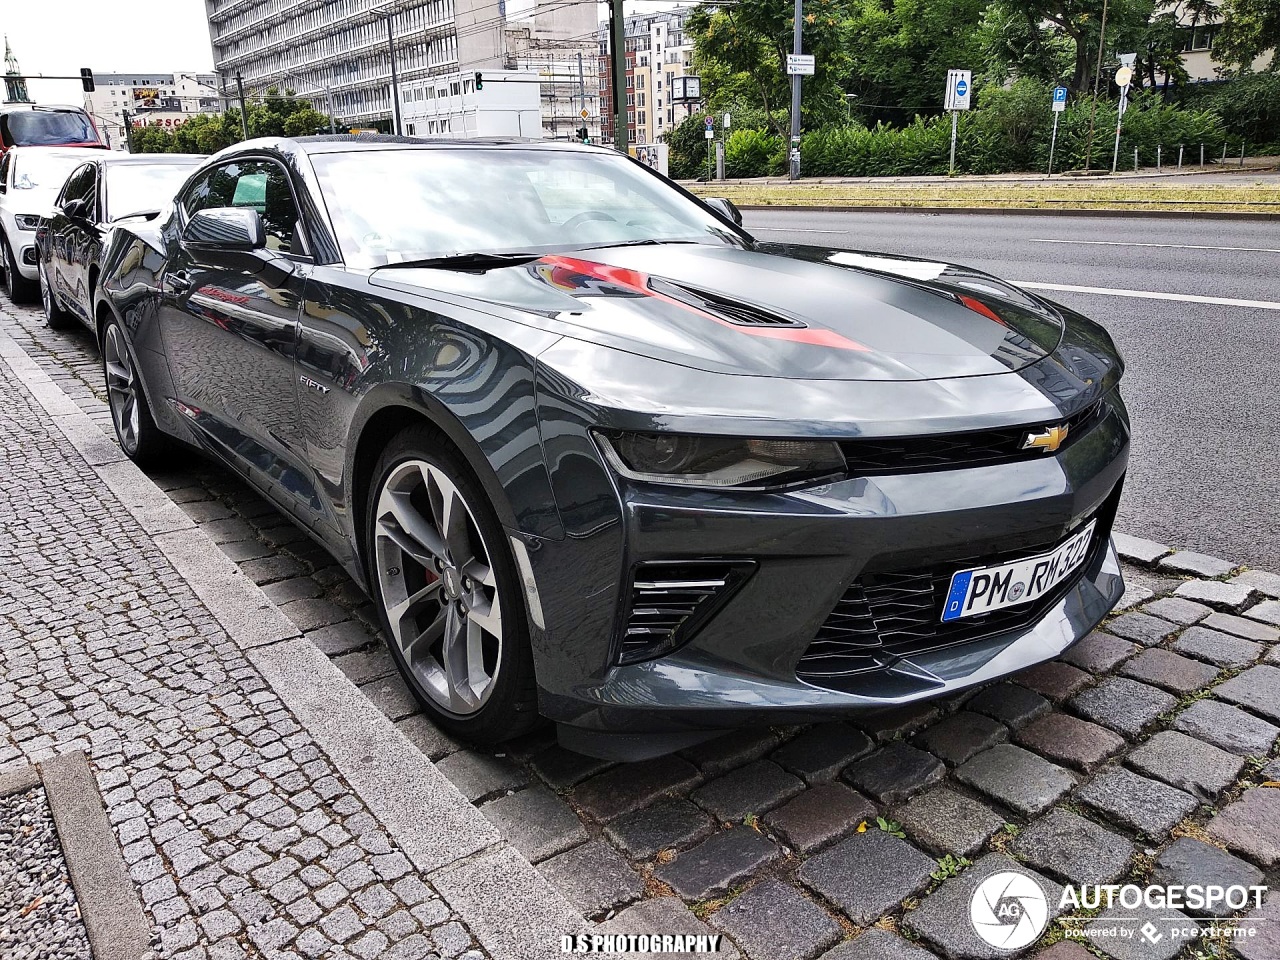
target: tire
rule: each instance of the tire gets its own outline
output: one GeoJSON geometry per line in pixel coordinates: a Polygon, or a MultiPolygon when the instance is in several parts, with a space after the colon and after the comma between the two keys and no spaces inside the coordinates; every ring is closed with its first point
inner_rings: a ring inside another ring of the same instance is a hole
{"type": "Polygon", "coordinates": [[[3,267],[6,286],[10,301],[15,304],[25,304],[34,301],[38,293],[37,284],[23,277],[20,273],[12,250],[6,237],[0,237],[0,257],[3,261],[3,267]]]}
{"type": "Polygon", "coordinates": [[[467,465],[439,434],[424,424],[405,429],[390,441],[375,466],[368,498],[365,544],[370,586],[390,652],[410,689],[436,723],[451,734],[478,744],[495,744],[529,731],[538,721],[536,687],[527,615],[515,563],[494,509],[467,465]]]}
{"type": "Polygon", "coordinates": [[[103,371],[108,393],[108,402],[117,439],[126,455],[143,469],[158,465],[171,451],[169,440],[159,429],[154,422],[136,364],[123,331],[118,322],[111,320],[103,331],[102,352],[103,371]]]}
{"type": "Polygon", "coordinates": [[[47,325],[54,330],[62,330],[72,328],[75,324],[75,318],[59,303],[57,295],[48,280],[46,264],[42,261],[38,269],[39,273],[39,280],[40,296],[47,325]]]}

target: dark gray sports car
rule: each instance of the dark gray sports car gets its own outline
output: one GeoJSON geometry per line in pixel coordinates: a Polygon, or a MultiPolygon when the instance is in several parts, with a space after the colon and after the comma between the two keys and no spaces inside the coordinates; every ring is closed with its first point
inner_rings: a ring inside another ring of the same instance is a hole
{"type": "Polygon", "coordinates": [[[246,142],[209,159],[157,220],[114,231],[95,310],[118,437],[130,457],[152,463],[174,437],[230,463],[330,550],[376,601],[392,653],[416,695],[447,730],[486,743],[524,732],[540,714],[556,722],[564,745],[595,755],[634,759],[680,748],[742,724],[814,719],[945,695],[1054,657],[1095,626],[1123,593],[1110,532],[1126,467],[1130,426],[1117,387],[1124,366],[1104,329],[1069,310],[965,267],[860,252],[764,243],[744,232],[730,203],[700,201],[641,165],[606,149],[551,143],[327,137],[246,142]]]}

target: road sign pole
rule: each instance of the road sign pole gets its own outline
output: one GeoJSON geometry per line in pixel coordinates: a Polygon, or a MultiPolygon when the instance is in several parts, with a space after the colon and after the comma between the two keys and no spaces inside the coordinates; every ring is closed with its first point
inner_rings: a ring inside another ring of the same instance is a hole
{"type": "Polygon", "coordinates": [[[955,175],[955,163],[957,136],[958,111],[954,110],[950,112],[952,121],[951,128],[950,158],[949,175],[955,175]]]}
{"type": "Polygon", "coordinates": [[[1056,138],[1058,130],[1059,120],[1059,112],[1055,111],[1053,115],[1054,120],[1051,138],[1051,144],[1049,153],[1048,176],[1052,176],[1054,154],[1056,145],[1056,138]]]}
{"type": "MultiPolygon", "coordinates": [[[[801,129],[801,75],[797,73],[791,75],[791,117],[790,132],[791,148],[789,156],[789,179],[793,181],[800,178],[800,162],[799,145],[801,129]]],[[[795,0],[794,9],[793,52],[798,57],[802,52],[803,0],[795,0]]]]}

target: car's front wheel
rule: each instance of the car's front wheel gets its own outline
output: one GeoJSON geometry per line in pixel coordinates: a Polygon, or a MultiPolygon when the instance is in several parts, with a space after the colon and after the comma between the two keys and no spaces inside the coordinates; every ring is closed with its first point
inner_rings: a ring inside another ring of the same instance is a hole
{"type": "Polygon", "coordinates": [[[47,324],[52,329],[58,330],[70,328],[73,324],[73,318],[69,312],[62,307],[48,279],[47,266],[42,262],[38,269],[41,300],[47,324]]]}
{"type": "Polygon", "coordinates": [[[154,422],[138,372],[123,331],[117,322],[111,321],[103,332],[102,357],[110,410],[117,439],[124,453],[139,466],[146,467],[154,466],[169,449],[167,439],[154,422]]]}
{"type": "Polygon", "coordinates": [[[458,455],[443,445],[442,437],[424,426],[400,432],[387,447],[375,468],[366,524],[371,586],[393,657],[416,696],[445,730],[478,743],[496,743],[524,733],[537,721],[536,692],[527,620],[515,565],[497,517],[481,487],[458,455]]]}
{"type": "Polygon", "coordinates": [[[0,236],[0,259],[2,263],[5,283],[10,300],[15,304],[23,304],[31,302],[34,298],[36,292],[34,283],[22,276],[19,270],[14,253],[6,237],[0,236]]]}

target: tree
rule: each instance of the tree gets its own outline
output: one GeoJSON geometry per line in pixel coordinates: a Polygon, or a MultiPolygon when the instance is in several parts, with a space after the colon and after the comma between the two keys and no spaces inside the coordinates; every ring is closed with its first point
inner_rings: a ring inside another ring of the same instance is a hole
{"type": "Polygon", "coordinates": [[[1280,4],[1275,0],[1224,0],[1221,10],[1224,19],[1215,39],[1214,54],[1221,62],[1243,73],[1251,72],[1254,61],[1270,51],[1272,56],[1266,70],[1280,73],[1280,4]]]}
{"type": "Polygon", "coordinates": [[[135,153],[155,153],[174,152],[174,136],[172,132],[162,127],[150,125],[138,125],[133,127],[131,139],[131,151],[135,153]]]}
{"type": "Polygon", "coordinates": [[[284,136],[291,137],[309,136],[328,132],[329,126],[329,117],[309,106],[291,114],[285,118],[283,125],[284,136]]]}
{"type": "MultiPolygon", "coordinates": [[[[1051,24],[1050,28],[1073,43],[1074,48],[1070,75],[1063,78],[1069,88],[1078,93],[1091,92],[1098,67],[1098,54],[1103,0],[1002,0],[1009,10],[1022,16],[1026,23],[1039,30],[1042,23],[1051,24]]],[[[1154,0],[1107,0],[1107,38],[1112,42],[1103,44],[1103,63],[1108,61],[1108,48],[1113,52],[1120,47],[1135,51],[1154,9],[1154,0]]]]}
{"type": "MultiPolygon", "coordinates": [[[[793,45],[794,5],[790,0],[742,0],[730,7],[698,7],[690,14],[685,30],[695,38],[695,57],[704,76],[718,83],[733,83],[741,90],[750,88],[778,134],[786,133],[772,111],[789,106],[789,78],[785,72],[785,60],[793,45]]],[[[803,82],[802,116],[815,125],[842,115],[844,110],[840,80],[848,71],[847,0],[808,0],[802,28],[802,49],[815,56],[816,73],[803,82]]]]}

